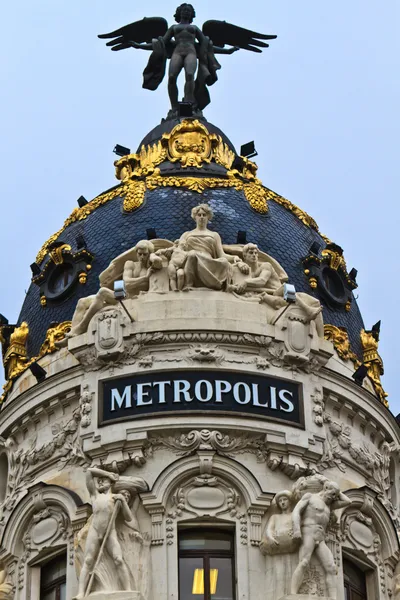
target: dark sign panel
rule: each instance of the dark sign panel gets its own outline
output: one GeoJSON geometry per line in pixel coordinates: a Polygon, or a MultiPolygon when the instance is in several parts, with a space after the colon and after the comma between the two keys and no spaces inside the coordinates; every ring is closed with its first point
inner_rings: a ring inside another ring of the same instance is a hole
{"type": "Polygon", "coordinates": [[[100,393],[100,424],[106,424],[116,420],[159,415],[166,413],[217,411],[284,421],[303,426],[302,390],[300,383],[261,375],[229,371],[193,370],[186,371],[149,373],[102,381],[100,393]]]}

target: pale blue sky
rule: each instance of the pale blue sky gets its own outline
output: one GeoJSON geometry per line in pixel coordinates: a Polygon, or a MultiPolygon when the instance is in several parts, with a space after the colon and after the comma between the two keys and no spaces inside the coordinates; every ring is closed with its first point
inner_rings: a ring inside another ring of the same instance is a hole
{"type": "MultiPolygon", "coordinates": [[[[400,108],[400,5],[398,0],[327,0],[217,1],[202,0],[195,5],[198,25],[212,17],[280,36],[261,56],[242,51],[222,58],[218,84],[211,89],[212,103],[204,115],[225,131],[236,146],[255,138],[260,177],[264,184],[299,205],[316,219],[322,232],[344,248],[347,265],[358,269],[358,301],[367,327],[382,319],[381,351],[386,369],[384,380],[393,413],[400,412],[397,378],[400,329],[398,322],[400,292],[398,261],[400,171],[399,166],[400,108]]],[[[3,4],[0,61],[1,85],[0,89],[2,213],[0,243],[0,311],[14,323],[31,279],[29,266],[44,241],[61,226],[81,194],[90,199],[115,184],[112,150],[116,142],[135,149],[142,137],[166,115],[168,104],[165,85],[156,94],[140,88],[147,53],[131,50],[112,54],[96,36],[146,16],[164,16],[171,22],[177,3],[168,0],[143,3],[103,0],[23,0],[3,4]]]]}

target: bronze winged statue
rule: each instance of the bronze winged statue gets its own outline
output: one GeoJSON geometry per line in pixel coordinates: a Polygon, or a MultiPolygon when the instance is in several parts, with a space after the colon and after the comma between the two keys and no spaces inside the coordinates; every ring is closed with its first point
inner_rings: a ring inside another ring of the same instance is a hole
{"type": "Polygon", "coordinates": [[[223,21],[211,20],[205,22],[201,30],[194,24],[195,10],[191,4],[184,3],[178,7],[174,16],[177,23],[169,27],[167,21],[160,17],[145,18],[98,37],[104,39],[112,39],[107,44],[114,52],[132,47],[152,51],[143,75],[143,88],[151,90],[156,90],[164,78],[167,60],[170,59],[168,78],[168,89],[171,105],[170,117],[177,115],[178,103],[178,94],[177,79],[183,68],[185,73],[184,102],[192,104],[195,113],[200,111],[211,102],[207,86],[213,85],[217,80],[217,72],[221,67],[216,58],[215,54],[231,54],[239,49],[260,52],[269,45],[264,40],[276,39],[277,35],[264,35],[223,21]]]}

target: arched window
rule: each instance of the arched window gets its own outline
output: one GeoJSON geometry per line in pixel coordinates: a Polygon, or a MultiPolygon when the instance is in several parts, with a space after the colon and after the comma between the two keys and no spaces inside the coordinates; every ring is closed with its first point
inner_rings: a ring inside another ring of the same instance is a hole
{"type": "Polygon", "coordinates": [[[234,549],[234,535],[228,531],[212,529],[198,529],[183,530],[179,536],[179,600],[235,600],[234,549]]]}
{"type": "Polygon", "coordinates": [[[367,600],[366,581],[365,573],[353,563],[345,559],[343,561],[344,582],[345,596],[345,600],[367,600]]]}

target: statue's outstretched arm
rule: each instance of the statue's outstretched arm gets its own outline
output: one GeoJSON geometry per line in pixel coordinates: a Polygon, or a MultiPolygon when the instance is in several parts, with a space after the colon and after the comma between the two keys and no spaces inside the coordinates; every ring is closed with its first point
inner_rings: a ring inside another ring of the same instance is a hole
{"type": "Polygon", "coordinates": [[[234,46],[230,48],[226,48],[215,46],[213,46],[213,50],[214,54],[228,54],[228,55],[232,54],[237,51],[240,50],[240,47],[236,46],[234,46]]]}
{"type": "Polygon", "coordinates": [[[97,467],[92,467],[87,470],[87,474],[92,476],[92,478],[95,477],[107,478],[111,480],[112,482],[116,482],[118,480],[119,476],[116,474],[102,469],[97,467]]]}
{"type": "Polygon", "coordinates": [[[136,49],[140,49],[144,50],[151,51],[153,50],[153,46],[152,43],[137,43],[134,41],[130,41],[129,43],[131,47],[135,48],[136,49]]]}

